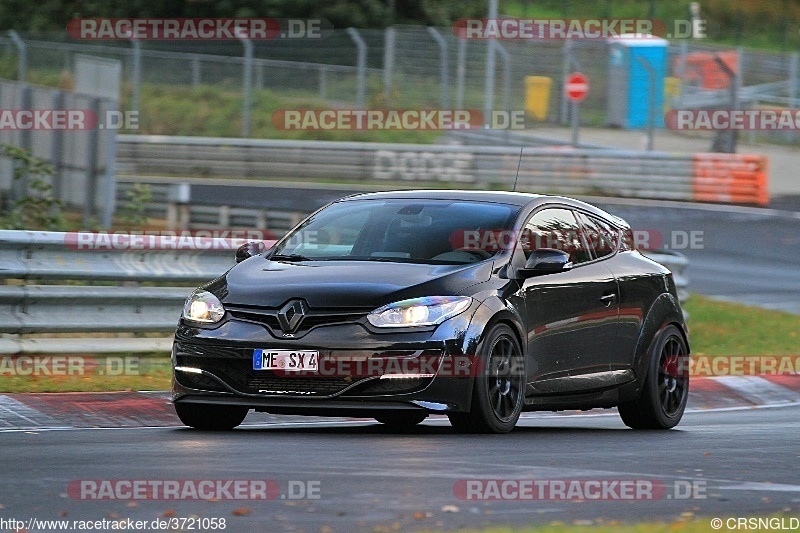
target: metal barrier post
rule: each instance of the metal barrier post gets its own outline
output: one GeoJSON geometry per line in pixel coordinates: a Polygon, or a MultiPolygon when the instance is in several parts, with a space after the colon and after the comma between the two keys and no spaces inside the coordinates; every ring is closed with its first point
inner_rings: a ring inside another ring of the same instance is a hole
{"type": "MultiPolygon", "coordinates": [[[[91,219],[95,212],[95,200],[97,189],[97,159],[99,139],[99,131],[96,127],[88,131],[87,154],[87,163],[85,177],[85,194],[83,210],[83,226],[87,228],[93,224],[91,219]]],[[[100,98],[92,98],[90,106],[92,112],[95,116],[99,116],[100,102],[100,98]]]]}
{"type": "MultiPolygon", "coordinates": [[[[484,124],[487,125],[490,123],[490,117],[494,104],[494,87],[495,65],[495,47],[497,43],[495,39],[487,39],[487,53],[484,92],[484,124]]],[[[489,0],[488,20],[497,19],[498,7],[498,0],[489,0]]]]}
{"type": "Polygon", "coordinates": [[[448,49],[446,41],[438,31],[432,27],[428,27],[427,31],[438,45],[440,54],[440,76],[441,98],[441,103],[442,109],[447,109],[449,106],[449,84],[448,61],[448,49]]]}
{"type": "Polygon", "coordinates": [[[192,82],[192,88],[197,89],[201,82],[201,68],[199,58],[195,55],[191,58],[192,82]]]}
{"type": "Polygon", "coordinates": [[[18,81],[25,82],[27,69],[27,48],[25,43],[15,30],[9,31],[9,36],[16,48],[18,52],[17,75],[18,81]]]}
{"type": "Polygon", "coordinates": [[[654,146],[655,110],[656,102],[656,83],[657,73],[649,61],[642,57],[637,57],[637,59],[643,67],[647,70],[649,79],[648,110],[647,146],[646,151],[652,151],[654,146]]]}
{"type": "MultiPolygon", "coordinates": [[[[116,195],[116,131],[112,130],[106,130],[107,139],[105,159],[106,159],[104,195],[101,223],[104,228],[109,229],[113,226],[113,216],[115,211],[116,195]]],[[[118,104],[112,101],[109,106],[109,111],[118,111],[118,104]]]]}
{"type": "Polygon", "coordinates": [[[384,100],[387,105],[391,104],[395,54],[396,32],[395,28],[387,28],[384,37],[384,53],[383,72],[384,100]]]}
{"type": "Polygon", "coordinates": [[[242,126],[242,137],[246,138],[250,136],[250,109],[253,61],[253,45],[249,38],[240,36],[239,39],[242,43],[244,48],[244,61],[243,84],[243,103],[242,126]]]}
{"type": "MultiPolygon", "coordinates": [[[[53,141],[51,145],[50,160],[54,170],[53,181],[53,194],[56,199],[63,201],[64,199],[62,168],[62,163],[64,158],[63,147],[64,130],[55,130],[51,133],[53,141]]],[[[64,92],[59,90],[52,90],[51,95],[52,109],[64,109],[64,92]]],[[[51,215],[55,214],[56,206],[54,205],[51,210],[51,215]]]]}
{"type": "Polygon", "coordinates": [[[569,103],[564,92],[564,87],[572,65],[573,61],[571,49],[572,45],[572,41],[569,39],[565,39],[562,51],[562,72],[561,85],[562,89],[560,92],[560,123],[565,126],[568,122],[569,110],[569,103]]]}
{"type": "Polygon", "coordinates": [[[141,43],[136,39],[130,38],[132,46],[132,103],[131,108],[135,111],[139,111],[140,97],[141,75],[141,43]]]}
{"type": "Polygon", "coordinates": [[[456,77],[456,109],[463,109],[464,90],[464,86],[466,70],[465,62],[466,60],[466,40],[460,37],[458,44],[456,77]]]}
{"type": "Polygon", "coordinates": [[[365,95],[366,73],[366,61],[367,47],[365,42],[356,29],[351,27],[346,29],[347,33],[355,44],[358,51],[357,66],[358,70],[357,89],[357,106],[360,110],[365,108],[365,95]]]}
{"type": "MultiPolygon", "coordinates": [[[[798,67],[800,63],[800,54],[793,52],[790,58],[788,78],[789,86],[788,91],[789,103],[789,107],[797,109],[797,102],[796,102],[798,91],[798,67]]],[[[786,139],[793,142],[796,137],[796,130],[791,130],[786,132],[786,139]]]]}

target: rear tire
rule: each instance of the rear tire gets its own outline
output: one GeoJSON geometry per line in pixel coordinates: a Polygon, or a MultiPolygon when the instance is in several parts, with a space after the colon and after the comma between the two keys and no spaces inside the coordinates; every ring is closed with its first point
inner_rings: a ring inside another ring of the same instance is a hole
{"type": "Polygon", "coordinates": [[[663,330],[650,355],[648,371],[640,398],[634,401],[620,404],[618,408],[620,416],[625,424],[634,429],[669,429],[675,427],[680,421],[685,410],[688,399],[689,382],[688,367],[688,349],[683,336],[677,327],[671,325],[663,330]]]}
{"type": "Polygon", "coordinates": [[[407,427],[412,427],[419,424],[425,420],[428,415],[426,412],[410,411],[406,412],[402,411],[400,412],[390,412],[375,416],[375,419],[382,424],[392,427],[404,428],[407,427]]]}
{"type": "Polygon", "coordinates": [[[491,329],[478,349],[482,366],[479,373],[474,379],[471,408],[469,413],[447,413],[451,424],[459,433],[503,433],[511,431],[516,425],[522,410],[526,377],[522,352],[514,332],[505,324],[498,324],[491,329]]]}
{"type": "Polygon", "coordinates": [[[174,406],[177,414],[182,423],[190,427],[201,430],[223,431],[232,429],[241,424],[249,411],[246,407],[218,405],[195,404],[189,403],[176,403],[174,406]]]}

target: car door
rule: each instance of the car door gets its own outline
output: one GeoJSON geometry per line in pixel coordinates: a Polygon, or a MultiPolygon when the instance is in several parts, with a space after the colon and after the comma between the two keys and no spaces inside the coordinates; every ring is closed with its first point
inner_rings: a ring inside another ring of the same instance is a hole
{"type": "Polygon", "coordinates": [[[619,288],[617,302],[618,318],[616,327],[615,344],[615,349],[609,353],[609,364],[621,382],[629,380],[639,332],[641,325],[642,315],[640,307],[627,302],[626,294],[634,291],[625,291],[625,286],[634,283],[632,273],[619,266],[619,260],[614,258],[619,250],[620,240],[620,231],[607,221],[592,214],[576,212],[577,217],[583,228],[583,233],[593,256],[602,262],[616,279],[619,288]]]}
{"type": "Polygon", "coordinates": [[[614,384],[609,362],[615,349],[617,314],[618,289],[616,280],[607,267],[592,255],[582,234],[582,229],[572,210],[560,207],[548,207],[533,213],[522,232],[521,247],[527,258],[536,248],[557,248],[569,253],[573,266],[572,270],[528,278],[523,283],[522,290],[525,300],[529,362],[528,369],[528,394],[563,394],[603,388],[614,384]]]}

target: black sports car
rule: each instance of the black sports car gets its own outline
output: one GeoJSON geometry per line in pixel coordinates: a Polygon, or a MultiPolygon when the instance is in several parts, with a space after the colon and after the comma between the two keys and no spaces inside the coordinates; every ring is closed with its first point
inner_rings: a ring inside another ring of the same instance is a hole
{"type": "Polygon", "coordinates": [[[252,242],[237,250],[237,264],[221,277],[201,287],[188,298],[175,335],[173,404],[184,424],[201,429],[229,429],[241,424],[249,409],[278,414],[372,417],[385,424],[405,426],[419,423],[432,413],[446,414],[456,430],[472,432],[508,432],[514,427],[522,411],[606,408],[617,406],[624,423],[633,428],[671,428],[680,421],[688,399],[687,332],[672,276],[666,268],[635,251],[628,223],[591,205],[569,198],[519,193],[429,190],[361,194],[338,200],[312,214],[267,251],[252,242]]]}

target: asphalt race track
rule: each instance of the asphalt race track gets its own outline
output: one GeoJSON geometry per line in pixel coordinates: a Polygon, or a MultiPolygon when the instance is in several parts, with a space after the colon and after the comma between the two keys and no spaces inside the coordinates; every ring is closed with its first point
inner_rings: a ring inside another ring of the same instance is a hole
{"type": "Polygon", "coordinates": [[[300,423],[295,416],[283,425],[256,425],[221,434],[178,428],[90,429],[2,432],[0,436],[3,475],[0,490],[3,517],[74,520],[130,519],[150,521],[158,517],[226,518],[226,531],[321,531],[449,529],[487,526],[561,523],[594,524],[649,520],[762,516],[783,511],[800,518],[800,446],[800,406],[776,408],[691,412],[677,430],[636,432],[625,428],[616,414],[557,415],[543,414],[527,415],[510,435],[470,436],[454,434],[444,418],[431,419],[412,431],[396,433],[368,420],[300,423]],[[81,501],[69,483],[86,480],[148,480],[255,479],[276,481],[281,495],[270,501],[81,501]],[[463,500],[453,490],[467,480],[645,480],[664,489],[648,493],[655,499],[510,501],[463,500]],[[319,498],[290,500],[290,482],[311,482],[319,498]],[[684,487],[694,487],[699,498],[682,499],[690,493],[684,487]]]}
{"type": "MultiPolygon", "coordinates": [[[[366,531],[431,530],[560,523],[591,525],[624,522],[764,516],[782,513],[800,519],[800,403],[787,406],[692,410],[677,429],[664,432],[635,432],[626,428],[614,412],[526,415],[512,434],[496,436],[456,435],[443,417],[433,417],[414,430],[396,433],[372,421],[250,415],[242,428],[228,433],[201,432],[179,427],[0,429],[0,519],[87,520],[225,518],[225,531],[366,531]],[[196,481],[265,480],[278,490],[268,499],[233,499],[224,495],[211,501],[136,499],[94,500],[75,490],[82,480],[196,481]],[[556,483],[644,483],[653,490],[631,499],[578,497],[552,491],[543,498],[498,499],[497,484],[534,481],[556,483]],[[465,500],[466,485],[481,487],[465,500]]],[[[724,213],[723,208],[676,207],[619,200],[595,200],[598,205],[627,219],[636,228],[660,236],[662,245],[688,255],[691,292],[800,313],[800,217],[747,209],[724,213]],[[690,232],[699,232],[703,239],[693,247],[681,239],[690,232]]],[[[215,530],[183,521],[184,530],[215,530]]],[[[254,198],[268,189],[261,187],[248,193],[254,198]]],[[[27,531],[45,530],[26,524],[27,531]]],[[[0,532],[9,529],[0,520],[0,532]]]]}

